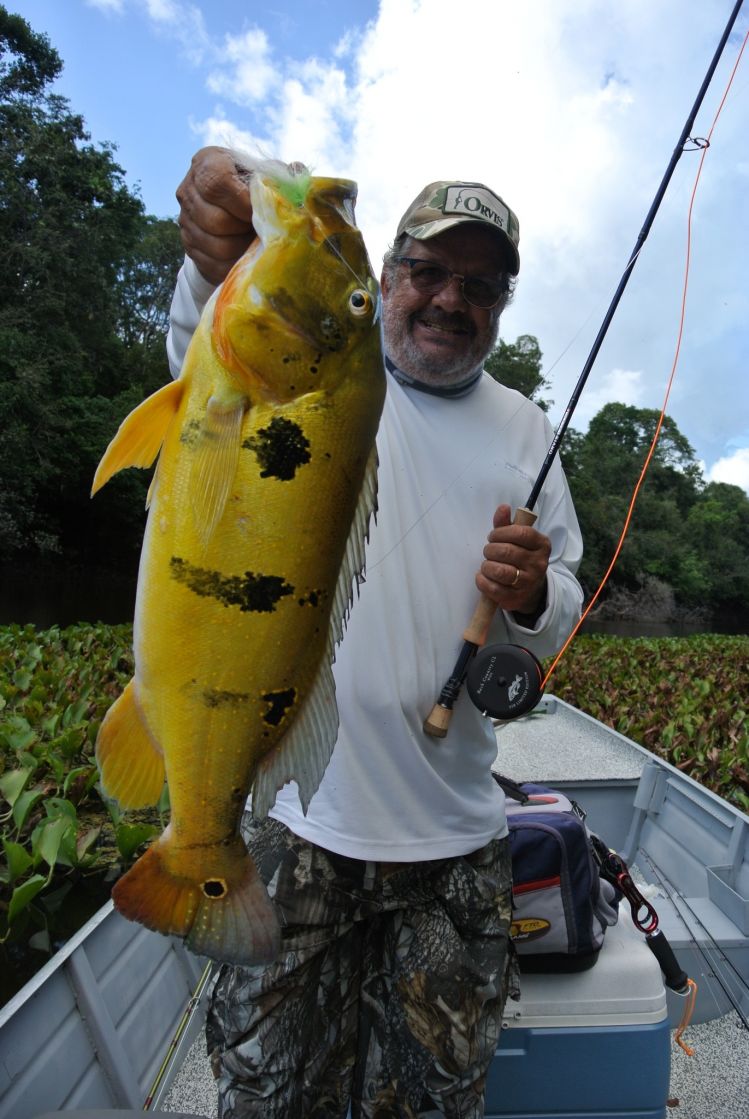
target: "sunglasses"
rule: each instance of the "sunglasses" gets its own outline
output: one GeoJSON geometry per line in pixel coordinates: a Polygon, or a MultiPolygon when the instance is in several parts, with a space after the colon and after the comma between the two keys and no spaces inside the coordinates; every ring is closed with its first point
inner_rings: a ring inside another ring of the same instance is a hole
{"type": "Polygon", "coordinates": [[[460,282],[460,290],[463,297],[470,305],[482,309],[490,309],[496,306],[507,290],[505,283],[499,279],[494,280],[482,277],[461,275],[435,262],[404,256],[397,256],[394,260],[409,267],[409,276],[412,287],[420,293],[432,295],[441,292],[454,278],[460,282]]]}

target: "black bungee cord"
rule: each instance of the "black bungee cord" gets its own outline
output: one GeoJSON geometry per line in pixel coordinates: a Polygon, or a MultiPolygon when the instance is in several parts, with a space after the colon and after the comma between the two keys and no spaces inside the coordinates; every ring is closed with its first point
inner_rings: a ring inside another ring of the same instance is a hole
{"type": "MultiPolygon", "coordinates": [[[[497,608],[489,597],[482,594],[472,617],[463,634],[463,645],[452,672],[432,710],[423,723],[423,731],[431,737],[442,738],[447,734],[454,704],[466,679],[471,700],[485,713],[504,720],[520,717],[534,708],[541,697],[543,673],[539,662],[529,650],[510,644],[499,644],[486,647],[477,657],[478,650],[484,645],[490,624],[497,608]]],[[[722,35],[615,292],[525,505],[516,510],[513,523],[531,525],[537,520],[533,510],[569,425],[592,368],[665,194],[677,164],[684,151],[703,149],[709,141],[689,135],[744,1],[737,0],[722,35]]]]}

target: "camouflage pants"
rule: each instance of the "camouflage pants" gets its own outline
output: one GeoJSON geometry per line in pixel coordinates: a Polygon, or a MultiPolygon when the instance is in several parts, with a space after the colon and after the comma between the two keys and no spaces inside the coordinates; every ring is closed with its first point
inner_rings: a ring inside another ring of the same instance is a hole
{"type": "Polygon", "coordinates": [[[207,1022],[208,1049],[218,1082],[221,1119],[346,1119],[350,1101],[352,1119],[481,1119],[486,1073],[496,1048],[505,998],[517,994],[516,965],[509,939],[511,894],[509,840],[496,840],[469,856],[411,864],[368,863],[332,854],[293,835],[284,825],[271,819],[250,825],[245,838],[276,903],[283,929],[282,955],[269,967],[242,968],[223,965],[213,994],[207,1022]]]}

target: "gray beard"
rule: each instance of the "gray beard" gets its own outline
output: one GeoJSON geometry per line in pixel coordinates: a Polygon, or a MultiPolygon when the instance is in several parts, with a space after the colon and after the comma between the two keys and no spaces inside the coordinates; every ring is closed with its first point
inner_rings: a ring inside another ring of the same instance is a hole
{"type": "Polygon", "coordinates": [[[486,358],[495,346],[499,329],[499,314],[488,336],[475,337],[468,349],[461,357],[449,362],[437,355],[431,356],[425,355],[413,340],[409,331],[395,328],[389,325],[386,316],[382,326],[385,352],[397,367],[415,381],[432,386],[455,386],[471,380],[481,369],[486,358]]]}

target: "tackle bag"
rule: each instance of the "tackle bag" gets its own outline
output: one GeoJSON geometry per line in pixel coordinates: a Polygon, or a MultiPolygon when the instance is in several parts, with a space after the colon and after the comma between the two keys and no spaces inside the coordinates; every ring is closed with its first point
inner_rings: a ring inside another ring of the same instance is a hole
{"type": "Polygon", "coordinates": [[[549,787],[528,783],[520,785],[495,775],[506,795],[506,812],[511,844],[513,879],[513,917],[511,933],[522,971],[578,971],[593,966],[603,943],[606,928],[616,923],[621,895],[613,885],[601,876],[595,850],[596,843],[606,850],[601,840],[587,829],[582,810],[562,793],[549,787]]]}

